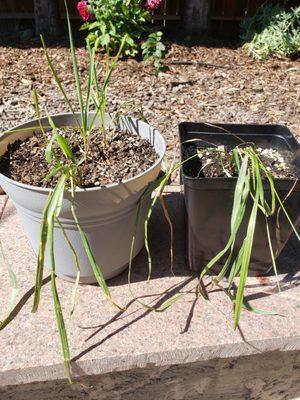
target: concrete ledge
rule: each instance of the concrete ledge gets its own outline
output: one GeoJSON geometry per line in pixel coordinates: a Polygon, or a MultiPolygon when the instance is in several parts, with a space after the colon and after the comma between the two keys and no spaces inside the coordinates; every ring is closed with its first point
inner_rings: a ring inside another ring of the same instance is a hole
{"type": "Polygon", "coordinates": [[[221,359],[160,367],[151,367],[91,376],[80,378],[75,384],[71,385],[62,380],[55,382],[35,383],[19,386],[11,386],[0,389],[1,398],[19,400],[59,400],[63,399],[132,400],[175,399],[194,400],[255,399],[270,400],[297,399],[300,392],[300,383],[299,379],[300,359],[299,352],[274,352],[237,358],[221,359]]]}
{"type": "MultiPolygon", "coordinates": [[[[293,384],[293,373],[299,373],[300,327],[299,244],[291,240],[279,263],[281,293],[277,292],[274,277],[250,278],[247,285],[246,298],[257,308],[274,311],[283,316],[259,315],[245,311],[242,316],[239,330],[233,331],[232,326],[233,316],[231,304],[221,289],[211,292],[211,303],[197,298],[192,290],[195,285],[195,279],[186,268],[184,244],[183,202],[178,188],[169,188],[165,196],[175,228],[175,276],[171,273],[168,248],[169,242],[168,226],[159,207],[155,212],[151,229],[153,261],[153,277],[150,283],[146,281],[147,272],[145,252],[140,254],[135,261],[132,286],[133,296],[129,292],[126,272],[110,281],[112,293],[118,302],[128,307],[126,313],[118,312],[104,297],[97,286],[81,286],[78,295],[78,303],[73,325],[68,323],[74,375],[80,377],[79,381],[98,382],[103,391],[108,390],[116,374],[126,381],[131,374],[138,380],[139,374],[158,377],[177,364],[180,377],[185,369],[187,376],[195,370],[199,374],[204,366],[219,363],[226,365],[231,360],[248,359],[250,364],[258,357],[273,360],[275,369],[279,367],[280,359],[291,360],[291,364],[286,364],[291,385],[300,394],[300,387],[293,384]],[[192,291],[163,313],[151,312],[142,307],[139,300],[157,306],[180,291],[192,291]]],[[[8,399],[20,399],[18,385],[25,390],[31,386],[47,392],[52,380],[56,380],[55,387],[69,393],[64,377],[59,339],[57,332],[51,295],[46,272],[40,308],[37,314],[31,314],[32,298],[32,288],[34,280],[35,258],[26,238],[13,205],[8,201],[2,213],[0,236],[5,251],[19,279],[20,289],[20,311],[12,323],[0,333],[0,393],[6,393],[8,399]]],[[[9,289],[6,271],[2,262],[0,272],[0,298],[1,320],[5,314],[9,289]]],[[[58,280],[58,287],[67,322],[73,284],[58,280]]],[[[202,399],[191,392],[191,396],[148,397],[166,399],[202,399]]],[[[98,397],[93,395],[90,399],[116,399],[120,397],[98,397]]],[[[123,399],[143,399],[147,397],[128,397],[125,390],[123,399]]],[[[4,205],[6,196],[0,196],[0,212],[4,205]]],[[[56,398],[40,396],[36,399],[56,398]]],[[[75,391],[77,400],[82,395],[75,391]]],[[[71,398],[66,395],[58,399],[71,398]]]]}

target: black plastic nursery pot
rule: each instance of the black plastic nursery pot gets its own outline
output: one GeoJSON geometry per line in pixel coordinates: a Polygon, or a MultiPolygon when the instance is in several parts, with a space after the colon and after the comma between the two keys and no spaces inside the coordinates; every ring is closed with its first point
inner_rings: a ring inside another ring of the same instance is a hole
{"type": "MultiPolygon", "coordinates": [[[[201,271],[213,257],[219,253],[227,244],[230,234],[230,224],[236,178],[206,178],[200,175],[201,161],[197,156],[183,164],[182,171],[185,198],[186,220],[187,254],[189,266],[192,270],[201,271]]],[[[298,155],[300,145],[287,127],[276,125],[265,125],[213,124],[184,122],[179,125],[182,161],[184,158],[184,151],[188,145],[191,156],[199,148],[211,147],[215,145],[224,145],[230,149],[243,142],[254,143],[257,147],[278,149],[292,152],[298,155]]],[[[266,228],[266,221],[263,213],[259,212],[255,229],[252,255],[249,272],[253,275],[265,274],[270,270],[272,263],[266,228]]],[[[300,185],[299,180],[285,179],[275,179],[274,183],[277,191],[284,204],[290,218],[295,226],[300,221],[300,185]]],[[[273,250],[277,249],[278,256],[293,231],[282,210],[279,214],[279,227],[280,241],[276,240],[276,215],[269,220],[269,227],[273,250]]],[[[250,203],[236,241],[235,252],[239,249],[245,236],[247,222],[251,205],[250,203]]],[[[270,194],[270,189],[266,181],[264,184],[266,199],[270,194]]],[[[218,272],[223,265],[222,262],[213,268],[213,272],[218,272]]]]}

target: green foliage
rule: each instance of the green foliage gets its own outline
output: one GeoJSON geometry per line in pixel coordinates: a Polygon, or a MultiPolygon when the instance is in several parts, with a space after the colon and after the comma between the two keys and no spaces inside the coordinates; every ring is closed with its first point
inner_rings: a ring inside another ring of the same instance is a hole
{"type": "Polygon", "coordinates": [[[91,44],[95,44],[104,49],[109,53],[115,53],[126,36],[122,53],[128,56],[136,56],[142,50],[144,60],[152,60],[157,71],[161,68],[161,60],[164,55],[165,47],[161,42],[162,32],[153,32],[153,27],[151,27],[151,15],[142,5],[140,0],[88,0],[88,10],[94,15],[95,21],[85,22],[81,28],[89,31],[87,39],[91,44]]]}
{"type": "Polygon", "coordinates": [[[300,55],[300,6],[291,9],[287,12],[283,5],[265,3],[259,10],[255,16],[247,18],[242,22],[241,27],[242,32],[241,37],[244,47],[250,55],[260,60],[265,59],[272,55],[285,57],[296,56],[300,55]]]}
{"type": "Polygon", "coordinates": [[[149,61],[153,63],[155,70],[157,74],[165,68],[162,63],[162,59],[164,58],[165,54],[165,47],[164,45],[161,41],[162,36],[162,32],[154,32],[148,36],[148,39],[143,43],[141,47],[144,61],[149,61]]]}
{"type": "Polygon", "coordinates": [[[150,14],[145,8],[141,7],[139,0],[128,1],[120,0],[88,0],[89,9],[94,15],[95,21],[85,23],[81,29],[88,29],[90,32],[87,39],[93,44],[98,38],[100,46],[106,49],[108,48],[110,52],[115,52],[119,47],[124,36],[127,35],[123,50],[125,55],[134,56],[138,53],[138,46],[143,34],[146,30],[145,23],[150,22],[150,14]]]}

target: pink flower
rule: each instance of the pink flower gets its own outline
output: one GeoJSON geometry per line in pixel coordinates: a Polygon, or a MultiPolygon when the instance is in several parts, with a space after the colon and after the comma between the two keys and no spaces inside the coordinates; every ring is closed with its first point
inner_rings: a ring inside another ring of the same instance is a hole
{"type": "Polygon", "coordinates": [[[148,11],[152,11],[156,10],[160,7],[161,3],[162,0],[147,0],[145,4],[145,6],[148,11]]]}
{"type": "Polygon", "coordinates": [[[77,10],[78,10],[80,15],[84,21],[88,21],[93,17],[93,13],[89,12],[87,8],[87,1],[79,1],[77,5],[77,10]]]}

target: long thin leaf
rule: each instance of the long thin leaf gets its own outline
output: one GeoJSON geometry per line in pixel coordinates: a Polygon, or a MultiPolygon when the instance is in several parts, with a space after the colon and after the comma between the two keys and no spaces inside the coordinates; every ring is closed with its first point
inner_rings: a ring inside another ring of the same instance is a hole
{"type": "Polygon", "coordinates": [[[62,84],[60,79],[59,78],[56,70],[49,55],[49,53],[42,35],[41,37],[40,35],[41,42],[46,56],[47,61],[53,77],[59,88],[69,108],[69,109],[73,116],[76,122],[78,128],[82,133],[82,128],[80,123],[75,112],[71,103],[68,97],[65,89],[62,84]]]}
{"type": "Polygon", "coordinates": [[[49,222],[48,228],[49,232],[50,251],[51,269],[51,287],[52,295],[56,317],[57,325],[60,337],[64,361],[65,372],[69,382],[72,383],[72,375],[70,361],[70,354],[68,340],[62,311],[58,293],[56,285],[55,266],[54,243],[54,218],[57,214],[58,210],[55,210],[55,212],[52,216],[52,218],[49,222]]]}
{"type": "Polygon", "coordinates": [[[83,131],[82,132],[84,136],[86,136],[87,124],[87,115],[84,108],[84,104],[81,85],[81,81],[79,71],[78,65],[75,48],[71,26],[69,13],[67,5],[66,0],[64,2],[66,11],[68,31],[70,46],[71,57],[72,59],[73,71],[75,79],[77,94],[80,110],[83,127],[83,131]]]}
{"type": "Polygon", "coordinates": [[[246,280],[248,275],[248,271],[252,249],[255,229],[257,216],[258,206],[260,196],[260,192],[259,190],[260,186],[259,182],[260,174],[256,158],[252,158],[252,167],[255,172],[256,182],[256,189],[253,207],[249,219],[247,233],[244,244],[243,252],[239,254],[242,260],[240,276],[236,298],[235,310],[234,317],[234,328],[236,328],[238,324],[242,306],[243,304],[244,289],[246,284],[246,280]]]}
{"type": "Polygon", "coordinates": [[[44,128],[41,123],[41,116],[39,104],[38,97],[36,90],[37,89],[33,89],[32,94],[33,92],[33,96],[35,111],[38,121],[40,129],[44,136],[46,136],[44,128]]]}
{"type": "Polygon", "coordinates": [[[36,273],[36,278],[34,300],[32,310],[33,313],[37,311],[40,299],[41,286],[43,275],[46,248],[49,236],[49,224],[52,220],[53,216],[60,208],[64,191],[65,184],[67,178],[64,173],[59,179],[55,188],[51,191],[49,195],[42,215],[40,241],[37,264],[36,273]]]}
{"type": "Polygon", "coordinates": [[[40,300],[41,291],[41,287],[43,276],[45,257],[45,253],[48,237],[48,224],[47,217],[49,206],[52,200],[53,194],[53,190],[49,195],[45,206],[43,211],[42,218],[40,226],[40,240],[37,261],[34,297],[32,312],[34,313],[37,311],[40,300]]]}
{"type": "Polygon", "coordinates": [[[69,246],[74,258],[75,263],[77,272],[72,293],[72,298],[70,316],[72,320],[72,318],[75,311],[76,302],[79,283],[80,277],[80,266],[78,256],[75,249],[74,248],[59,218],[56,218],[57,223],[58,223],[66,241],[69,246]]]}

